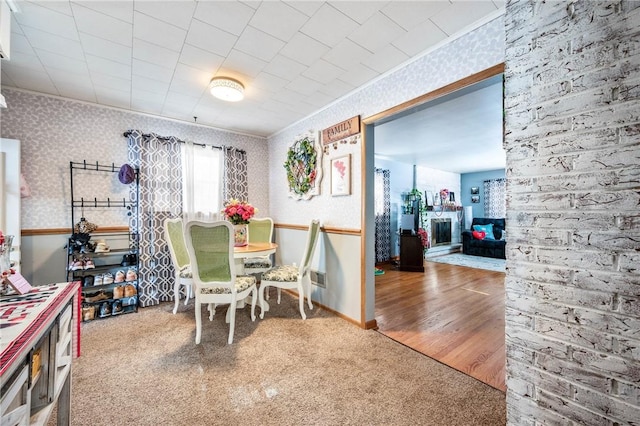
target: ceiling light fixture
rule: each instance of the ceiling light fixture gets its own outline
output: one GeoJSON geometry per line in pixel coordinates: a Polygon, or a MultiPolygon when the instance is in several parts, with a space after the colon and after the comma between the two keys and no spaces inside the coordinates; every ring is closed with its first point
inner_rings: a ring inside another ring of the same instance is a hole
{"type": "Polygon", "coordinates": [[[211,80],[210,87],[210,91],[213,96],[219,99],[231,102],[236,102],[242,100],[244,97],[244,86],[238,81],[234,79],[225,77],[215,77],[211,80]]]}

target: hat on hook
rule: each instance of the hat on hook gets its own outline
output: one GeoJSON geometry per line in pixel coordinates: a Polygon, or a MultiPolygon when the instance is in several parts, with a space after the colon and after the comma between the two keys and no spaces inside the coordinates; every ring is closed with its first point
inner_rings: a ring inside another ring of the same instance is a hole
{"type": "Polygon", "coordinates": [[[120,182],[124,184],[128,184],[132,183],[135,179],[135,171],[129,164],[125,164],[121,166],[118,176],[120,181],[120,182]]]}

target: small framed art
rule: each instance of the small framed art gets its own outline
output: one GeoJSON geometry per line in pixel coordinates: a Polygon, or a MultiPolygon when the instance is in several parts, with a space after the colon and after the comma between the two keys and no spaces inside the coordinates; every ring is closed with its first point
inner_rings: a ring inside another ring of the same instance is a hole
{"type": "Polygon", "coordinates": [[[471,187],[471,191],[470,189],[472,195],[476,195],[479,194],[479,187],[471,187]]]}
{"type": "Polygon", "coordinates": [[[331,195],[334,196],[350,195],[351,165],[350,153],[342,156],[331,159],[331,195]]]}
{"type": "Polygon", "coordinates": [[[480,202],[480,198],[479,195],[472,195],[471,198],[471,202],[474,203],[478,203],[480,202]]]}

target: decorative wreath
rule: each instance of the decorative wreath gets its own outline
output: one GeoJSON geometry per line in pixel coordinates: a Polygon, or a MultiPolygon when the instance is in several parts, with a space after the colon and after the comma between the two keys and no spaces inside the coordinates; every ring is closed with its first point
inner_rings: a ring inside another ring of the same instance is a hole
{"type": "Polygon", "coordinates": [[[309,137],[305,137],[297,141],[289,148],[284,166],[286,170],[290,194],[295,198],[302,198],[307,199],[311,196],[317,194],[317,187],[319,182],[318,169],[319,160],[317,151],[313,140],[309,137]]]}

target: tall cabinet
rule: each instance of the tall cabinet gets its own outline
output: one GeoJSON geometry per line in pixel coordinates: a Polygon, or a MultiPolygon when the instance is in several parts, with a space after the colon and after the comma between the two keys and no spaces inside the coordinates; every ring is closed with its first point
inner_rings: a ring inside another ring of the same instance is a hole
{"type": "MultiPolygon", "coordinates": [[[[119,173],[121,167],[114,164],[89,163],[84,162],[70,162],[71,225],[73,233],[69,238],[67,246],[67,281],[80,281],[82,288],[82,320],[87,321],[128,313],[137,312],[138,304],[138,259],[139,237],[138,229],[107,228],[106,230],[99,228],[93,233],[92,223],[85,219],[84,212],[94,210],[117,209],[129,216],[138,214],[138,193],[139,171],[135,169],[135,180],[129,185],[135,185],[135,196],[113,198],[111,194],[95,194],[94,198],[78,197],[78,187],[83,184],[82,180],[74,179],[78,173],[94,173],[112,181],[113,175],[119,173]]],[[[82,188],[85,193],[88,188],[82,188]]]]}

